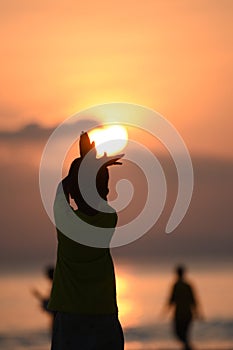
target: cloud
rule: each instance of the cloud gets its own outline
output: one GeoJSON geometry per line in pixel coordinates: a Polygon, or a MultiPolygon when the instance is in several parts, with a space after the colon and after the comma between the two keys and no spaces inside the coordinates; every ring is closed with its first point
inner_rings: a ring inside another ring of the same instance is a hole
{"type": "Polygon", "coordinates": [[[18,140],[28,140],[32,141],[33,140],[39,140],[48,138],[52,132],[53,132],[54,128],[46,128],[36,123],[30,123],[19,129],[14,131],[0,131],[0,141],[3,140],[7,141],[18,140]]]}
{"type": "MultiPolygon", "coordinates": [[[[38,123],[32,122],[34,123],[29,123],[18,129],[14,130],[0,130],[0,141],[14,141],[12,140],[21,141],[29,141],[48,140],[53,131],[57,128],[58,125],[54,125],[54,127],[45,127],[38,123]]],[[[70,137],[70,135],[74,136],[77,132],[77,138],[79,137],[79,133],[76,131],[81,129],[85,130],[92,127],[93,123],[97,122],[100,125],[100,121],[98,122],[97,119],[91,116],[87,118],[85,115],[85,119],[81,119],[75,120],[71,119],[70,121],[66,120],[66,124],[62,124],[62,136],[66,136],[70,137]]]]}
{"type": "Polygon", "coordinates": [[[194,174],[195,179],[193,197],[188,211],[184,219],[174,232],[168,235],[164,233],[166,224],[169,217],[172,206],[172,202],[176,194],[176,179],[168,167],[167,179],[170,184],[170,193],[168,199],[168,204],[158,222],[143,238],[128,246],[117,248],[115,255],[125,259],[131,257],[137,260],[148,260],[165,259],[169,259],[175,256],[180,259],[192,257],[203,257],[215,259],[216,261],[221,257],[231,257],[233,244],[233,231],[232,216],[233,198],[229,194],[232,187],[233,169],[233,162],[219,159],[197,157],[193,158],[194,174]]]}
{"type": "MultiPolygon", "coordinates": [[[[164,233],[165,225],[167,221],[176,196],[177,186],[177,179],[174,167],[167,158],[161,159],[167,176],[168,188],[168,200],[162,216],[152,230],[134,243],[112,250],[115,258],[131,260],[135,262],[140,261],[157,261],[161,259],[170,259],[175,256],[180,258],[206,256],[213,260],[224,259],[232,255],[233,238],[232,231],[232,217],[233,197],[229,195],[232,186],[233,170],[233,165],[231,161],[209,158],[193,158],[195,178],[195,184],[192,202],[186,216],[175,232],[169,235],[164,233]]],[[[8,158],[2,160],[0,165],[1,179],[0,185],[1,191],[1,238],[0,255],[3,262],[10,261],[16,263],[20,259],[25,262],[44,259],[48,261],[55,258],[56,240],[55,230],[47,216],[41,202],[38,180],[38,171],[39,157],[35,155],[35,142],[29,142],[31,154],[27,155],[28,147],[21,151],[19,147],[20,142],[12,146],[8,158]],[[15,154],[19,155],[15,162],[15,154]],[[26,163],[25,158],[29,158],[26,163]]],[[[137,214],[144,197],[143,193],[144,189],[141,177],[132,172],[126,163],[124,173],[134,177],[134,183],[137,190],[131,206],[121,214],[120,223],[137,214]]],[[[35,125],[26,128],[17,134],[21,137],[27,136],[29,141],[35,135],[43,135],[43,130],[35,125]]],[[[112,171],[111,186],[121,172],[119,168],[119,173],[112,171]]]]}

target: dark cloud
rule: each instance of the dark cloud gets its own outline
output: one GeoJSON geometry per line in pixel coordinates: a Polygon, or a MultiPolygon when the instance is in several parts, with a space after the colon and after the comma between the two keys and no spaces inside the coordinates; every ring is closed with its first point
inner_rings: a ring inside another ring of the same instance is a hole
{"type": "Polygon", "coordinates": [[[233,162],[231,161],[209,158],[195,157],[193,161],[195,179],[193,196],[187,213],[183,220],[173,233],[169,234],[164,234],[166,223],[167,223],[176,194],[176,181],[168,167],[168,180],[171,184],[169,190],[173,193],[168,194],[168,204],[161,216],[158,222],[144,237],[132,244],[121,248],[116,248],[116,255],[125,258],[131,256],[139,260],[151,259],[155,260],[158,258],[168,259],[175,255],[181,260],[185,257],[203,257],[215,259],[231,257],[233,249],[233,221],[232,216],[233,198],[232,194],[233,162]]]}
{"type": "MultiPolygon", "coordinates": [[[[175,231],[169,235],[164,233],[166,223],[173,205],[177,190],[177,179],[174,169],[174,165],[169,165],[172,161],[165,158],[161,159],[168,180],[168,200],[164,211],[158,222],[152,230],[134,243],[112,250],[115,258],[139,261],[169,259],[173,256],[181,257],[200,256],[209,257],[214,260],[232,256],[233,240],[233,227],[232,212],[233,202],[232,189],[233,167],[232,161],[209,158],[193,157],[195,184],[192,202],[185,218],[175,231]]],[[[56,239],[55,230],[47,216],[41,202],[39,190],[38,175],[38,166],[29,162],[25,165],[25,153],[15,161],[2,161],[0,165],[1,179],[0,185],[1,193],[1,238],[0,255],[2,262],[11,261],[16,262],[20,260],[29,261],[55,258],[56,239]]],[[[137,193],[133,200],[137,202],[131,206],[130,212],[121,214],[131,216],[139,210],[138,202],[142,201],[144,190],[140,176],[138,178],[125,164],[125,172],[135,177],[135,184],[137,188],[137,193]]],[[[39,128],[31,127],[22,132],[30,135],[37,132],[39,128]]],[[[19,151],[16,144],[11,150],[12,154],[19,151]]],[[[114,184],[114,179],[118,174],[112,170],[112,184],[114,184]]],[[[120,221],[128,219],[123,217],[120,221]]]]}
{"type": "Polygon", "coordinates": [[[15,131],[0,131],[0,140],[10,140],[8,141],[17,140],[39,140],[48,138],[52,132],[53,132],[54,128],[47,128],[43,127],[36,123],[30,123],[32,124],[28,124],[21,128],[15,131]]]}
{"type": "MultiPolygon", "coordinates": [[[[48,139],[57,126],[56,124],[54,127],[47,128],[37,123],[30,123],[25,125],[21,128],[12,131],[6,130],[0,130],[0,141],[11,141],[15,140],[24,141],[30,140],[28,141],[46,140],[48,139]]],[[[79,136],[78,130],[85,130],[91,129],[96,121],[96,118],[92,118],[91,115],[89,118],[85,117],[85,119],[76,119],[66,123],[62,125],[62,136],[69,136],[77,134],[77,139],[79,136]]]]}

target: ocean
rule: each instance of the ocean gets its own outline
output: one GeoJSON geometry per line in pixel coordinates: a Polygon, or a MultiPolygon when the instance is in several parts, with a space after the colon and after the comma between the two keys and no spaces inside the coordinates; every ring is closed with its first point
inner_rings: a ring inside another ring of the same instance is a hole
{"type": "MultiPolygon", "coordinates": [[[[119,310],[119,317],[124,330],[126,350],[163,350],[180,349],[180,345],[173,336],[172,329],[172,314],[164,312],[164,306],[168,298],[174,279],[173,273],[174,267],[167,263],[155,264],[134,264],[130,262],[119,262],[118,258],[115,265],[117,281],[117,294],[119,310]]],[[[19,268],[15,270],[7,271],[2,270],[0,278],[0,308],[1,312],[0,327],[0,349],[7,350],[50,350],[50,316],[41,308],[39,300],[34,296],[33,290],[37,290],[45,297],[49,295],[50,285],[43,272],[44,266],[19,268]]],[[[202,309],[204,319],[194,321],[191,332],[192,340],[196,350],[222,349],[233,350],[233,300],[232,296],[233,284],[232,273],[233,269],[232,262],[225,262],[221,264],[195,262],[189,265],[187,277],[194,287],[198,299],[202,309]]]]}

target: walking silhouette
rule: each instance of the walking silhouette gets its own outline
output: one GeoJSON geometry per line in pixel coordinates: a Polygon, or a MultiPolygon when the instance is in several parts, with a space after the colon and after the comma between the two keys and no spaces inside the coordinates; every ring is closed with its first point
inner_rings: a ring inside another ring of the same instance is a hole
{"type": "Polygon", "coordinates": [[[173,286],[168,302],[168,307],[174,309],[173,322],[174,332],[179,341],[183,344],[183,350],[191,350],[192,348],[190,342],[190,328],[192,321],[194,317],[201,317],[198,308],[197,299],[193,289],[191,285],[186,281],[185,276],[185,272],[186,270],[184,266],[178,266],[175,271],[176,273],[177,279],[173,286]]]}

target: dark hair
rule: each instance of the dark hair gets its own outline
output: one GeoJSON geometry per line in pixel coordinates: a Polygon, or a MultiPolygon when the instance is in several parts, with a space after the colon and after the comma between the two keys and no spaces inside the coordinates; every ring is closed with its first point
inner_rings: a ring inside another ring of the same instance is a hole
{"type": "Polygon", "coordinates": [[[92,155],[93,159],[90,162],[88,166],[85,170],[86,171],[85,176],[88,178],[90,174],[95,173],[95,169],[99,169],[96,176],[96,188],[98,193],[101,198],[107,201],[107,196],[109,191],[108,187],[109,175],[108,166],[119,164],[123,164],[118,160],[124,156],[123,154],[109,157],[105,153],[101,160],[96,159],[96,151],[94,142],[91,143],[88,135],[86,132],[82,132],[79,141],[80,157],[75,159],[71,164],[68,176],[63,180],[63,187],[68,203],[69,201],[69,195],[73,199],[78,207],[78,209],[88,215],[94,215],[98,213],[97,209],[91,207],[84,199],[81,193],[78,182],[78,175],[80,166],[82,161],[88,153],[88,152],[92,151],[92,155]]]}
{"type": "MultiPolygon", "coordinates": [[[[69,190],[71,198],[74,200],[79,210],[83,212],[88,215],[95,215],[99,211],[87,204],[81,193],[78,182],[78,174],[82,159],[83,158],[77,158],[72,162],[68,176],[69,178],[69,190]]],[[[109,191],[108,186],[109,176],[109,172],[107,167],[103,165],[99,170],[97,174],[96,181],[96,187],[98,193],[102,199],[107,200],[107,196],[109,191]]],[[[87,169],[87,175],[91,170],[92,169],[87,169]]]]}

